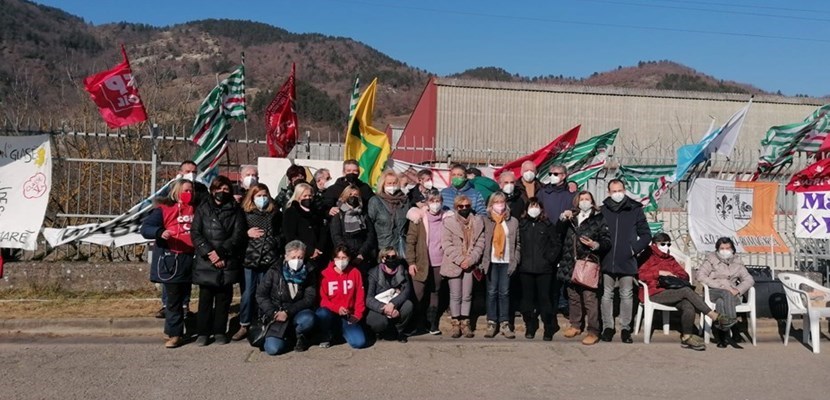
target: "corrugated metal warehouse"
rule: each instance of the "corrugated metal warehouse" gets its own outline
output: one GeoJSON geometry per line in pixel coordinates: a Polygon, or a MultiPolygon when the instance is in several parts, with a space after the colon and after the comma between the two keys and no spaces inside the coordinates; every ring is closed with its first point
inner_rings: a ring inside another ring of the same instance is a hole
{"type": "MultiPolygon", "coordinates": [[[[482,162],[482,153],[488,149],[503,151],[490,154],[488,161],[495,163],[513,160],[516,154],[525,154],[546,144],[558,135],[578,124],[582,125],[579,141],[620,127],[620,132],[616,144],[616,154],[627,158],[642,157],[656,163],[660,159],[673,164],[675,150],[681,145],[696,142],[704,135],[714,118],[716,126],[722,124],[749,100],[750,95],[618,88],[513,83],[435,78],[429,82],[404,131],[394,157],[413,162],[442,159],[450,155],[457,160],[482,162]],[[420,150],[416,148],[434,148],[435,152],[420,150]]],[[[821,99],[760,95],[756,97],[744,123],[735,157],[757,157],[761,139],[771,126],[801,121],[822,104],[821,99]]]]}

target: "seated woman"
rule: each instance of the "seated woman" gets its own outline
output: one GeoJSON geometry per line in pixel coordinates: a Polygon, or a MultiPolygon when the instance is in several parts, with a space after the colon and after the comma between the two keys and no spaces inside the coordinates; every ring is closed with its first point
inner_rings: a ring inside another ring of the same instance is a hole
{"type": "MultiPolygon", "coordinates": [[[[648,250],[647,259],[638,271],[639,279],[646,283],[651,301],[668,306],[676,307],[681,312],[681,343],[683,347],[701,351],[706,349],[704,339],[694,334],[696,329],[694,323],[696,313],[701,312],[724,325],[734,322],[710,309],[699,295],[690,286],[674,289],[667,289],[659,286],[659,277],[664,276],[673,276],[688,282],[689,276],[682,266],[670,255],[671,239],[666,233],[657,233],[652,239],[652,244],[648,250]]],[[[644,302],[644,291],[639,291],[640,302],[644,302]]]]}
{"type": "Polygon", "coordinates": [[[275,355],[283,353],[287,347],[286,337],[291,333],[288,329],[293,328],[293,332],[296,336],[295,351],[300,352],[307,350],[308,346],[306,335],[314,326],[315,318],[312,309],[316,300],[316,289],[308,273],[308,269],[304,262],[306,247],[301,241],[295,240],[288,243],[285,247],[285,257],[283,262],[279,262],[269,269],[256,291],[256,300],[264,316],[272,316],[273,321],[268,330],[264,345],[265,352],[270,355],[275,355]]]}
{"type": "Polygon", "coordinates": [[[347,247],[340,245],[334,249],[334,258],[322,272],[320,287],[320,293],[321,297],[320,306],[315,313],[318,319],[322,338],[320,347],[326,348],[330,347],[332,338],[340,334],[352,348],[359,349],[366,346],[365,334],[360,323],[365,309],[364,297],[365,293],[360,271],[351,264],[351,256],[347,247]]]}
{"type": "Polygon", "coordinates": [[[383,249],[381,253],[381,263],[370,271],[368,275],[368,287],[365,304],[368,310],[366,318],[367,325],[378,335],[387,334],[390,322],[395,324],[396,338],[401,343],[407,343],[407,337],[404,333],[413,311],[413,304],[409,299],[411,295],[411,285],[407,276],[408,272],[403,259],[398,259],[397,252],[390,246],[383,249]]]}
{"type": "Polygon", "coordinates": [[[710,253],[700,267],[697,273],[697,281],[709,286],[710,299],[715,303],[717,312],[724,315],[728,318],[729,324],[719,324],[719,328],[723,331],[720,335],[715,333],[718,337],[718,348],[724,348],[728,345],[738,349],[742,349],[731,336],[730,328],[736,323],[736,308],[741,302],[742,297],[754,284],[754,280],[739,258],[735,256],[735,244],[729,237],[721,237],[716,242],[716,252],[710,253]]]}

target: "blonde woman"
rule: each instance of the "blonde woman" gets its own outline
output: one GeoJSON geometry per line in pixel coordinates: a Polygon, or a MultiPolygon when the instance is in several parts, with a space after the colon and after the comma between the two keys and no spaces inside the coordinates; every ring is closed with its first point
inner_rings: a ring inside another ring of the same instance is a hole
{"type": "Polygon", "coordinates": [[[400,180],[398,174],[392,170],[385,170],[377,182],[377,194],[368,201],[368,216],[374,227],[377,238],[377,248],[394,247],[399,256],[405,257],[405,239],[407,224],[408,199],[400,188],[400,180]]]}
{"type": "Polygon", "coordinates": [[[349,185],[342,192],[337,202],[338,213],[331,218],[329,225],[332,240],[334,247],[342,245],[348,248],[351,253],[355,255],[354,263],[358,266],[361,272],[366,273],[373,265],[376,237],[373,223],[368,218],[365,213],[365,206],[362,201],[360,189],[354,185],[349,185]]]}
{"type": "Polygon", "coordinates": [[[463,335],[468,338],[475,337],[469,322],[473,287],[473,271],[478,268],[485,246],[484,223],[481,217],[473,214],[473,202],[465,195],[458,195],[453,202],[455,215],[444,220],[442,236],[443,258],[440,272],[448,281],[450,296],[450,312],[452,319],[452,327],[451,336],[456,339],[463,335]]]}
{"type": "MultiPolygon", "coordinates": [[[[285,241],[290,242],[294,240],[299,240],[305,244],[307,249],[305,253],[311,267],[317,266],[317,262],[327,245],[329,238],[329,232],[324,229],[323,218],[315,211],[312,201],[314,191],[308,183],[300,183],[295,186],[293,194],[284,213],[282,230],[285,241]]],[[[320,259],[320,263],[325,264],[325,260],[320,259]]]]}
{"type": "Polygon", "coordinates": [[[510,210],[507,206],[507,196],[502,192],[496,192],[489,199],[487,209],[487,216],[483,218],[484,228],[485,244],[481,266],[487,278],[487,315],[488,325],[485,337],[492,338],[496,335],[497,331],[509,339],[515,338],[515,334],[510,327],[512,318],[509,307],[510,303],[509,295],[510,277],[516,269],[520,256],[519,223],[517,219],[512,217],[510,210]]]}

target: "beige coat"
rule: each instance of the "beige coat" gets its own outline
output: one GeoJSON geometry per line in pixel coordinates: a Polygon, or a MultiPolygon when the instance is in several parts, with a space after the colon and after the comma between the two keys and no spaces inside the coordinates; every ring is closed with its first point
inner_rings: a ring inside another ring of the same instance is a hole
{"type": "Polygon", "coordinates": [[[724,261],[715,253],[709,253],[704,261],[698,269],[696,279],[703,284],[713,288],[728,290],[735,287],[741,294],[745,294],[754,284],[754,280],[751,274],[747,270],[737,255],[735,255],[728,261],[724,261]]]}
{"type": "Polygon", "coordinates": [[[460,276],[463,271],[461,267],[462,262],[467,259],[471,268],[476,268],[481,260],[485,245],[484,230],[484,223],[482,217],[475,215],[469,215],[472,220],[472,231],[470,243],[464,243],[464,235],[462,225],[457,216],[445,219],[442,241],[444,256],[440,271],[442,276],[450,278],[454,278],[460,276]]]}

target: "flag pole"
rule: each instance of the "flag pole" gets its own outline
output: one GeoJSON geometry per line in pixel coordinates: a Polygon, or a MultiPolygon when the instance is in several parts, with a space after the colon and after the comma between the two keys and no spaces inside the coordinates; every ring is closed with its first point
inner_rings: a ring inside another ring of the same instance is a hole
{"type": "MultiPolygon", "coordinates": [[[[250,149],[250,145],[248,131],[248,125],[247,112],[245,118],[243,122],[244,128],[247,162],[250,162],[250,156],[251,158],[250,149]]],[[[245,63],[245,55],[244,50],[241,54],[241,63],[244,71],[245,63]]],[[[243,96],[244,94],[244,88],[243,90],[243,96]]]]}
{"type": "MultiPolygon", "coordinates": [[[[158,158],[157,140],[159,129],[157,124],[153,123],[148,114],[143,100],[142,98],[141,103],[142,110],[147,117],[147,125],[151,141],[151,171],[150,194],[152,195],[156,191],[158,167],[157,169],[158,158]]],[[[133,86],[138,90],[137,80],[136,79],[128,58],[124,44],[120,44],[121,51],[124,61],[131,72],[131,78],[133,86]]]]}

